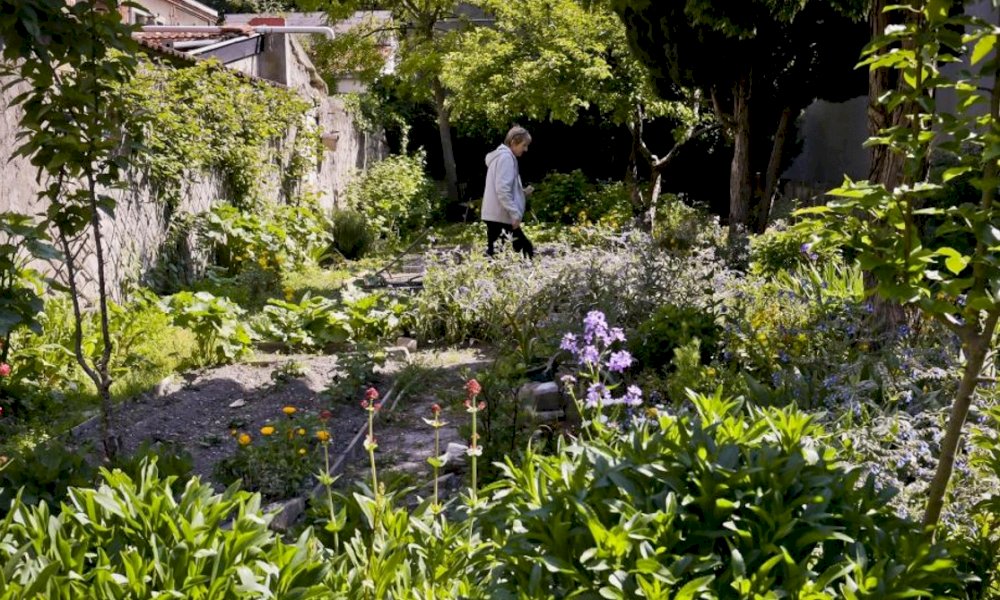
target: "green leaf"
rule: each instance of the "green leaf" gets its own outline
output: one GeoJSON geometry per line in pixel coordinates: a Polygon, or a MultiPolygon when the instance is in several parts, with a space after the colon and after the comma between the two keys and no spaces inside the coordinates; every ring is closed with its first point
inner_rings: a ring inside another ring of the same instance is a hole
{"type": "Polygon", "coordinates": [[[993,49],[996,44],[997,36],[995,35],[988,34],[985,35],[977,41],[973,49],[970,60],[972,65],[975,65],[985,58],[993,49]]]}

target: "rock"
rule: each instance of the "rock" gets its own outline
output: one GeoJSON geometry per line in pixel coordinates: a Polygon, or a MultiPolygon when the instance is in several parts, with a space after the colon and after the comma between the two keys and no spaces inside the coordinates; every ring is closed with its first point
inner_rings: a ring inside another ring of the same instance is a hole
{"type": "Polygon", "coordinates": [[[168,396],[180,391],[182,386],[180,382],[176,380],[173,375],[168,375],[154,386],[152,393],[153,398],[160,398],[168,396]]]}
{"type": "Polygon", "coordinates": [[[229,408],[238,408],[242,407],[246,405],[246,401],[245,400],[241,398],[236,400],[229,404],[229,408]]]}
{"type": "Polygon", "coordinates": [[[385,348],[387,358],[401,360],[409,362],[410,358],[410,351],[404,346],[393,346],[385,348]]]}
{"type": "Polygon", "coordinates": [[[395,343],[395,347],[401,347],[406,348],[409,353],[417,352],[417,340],[407,337],[398,337],[395,343]]]}
{"type": "Polygon", "coordinates": [[[518,400],[531,404],[536,412],[543,412],[561,410],[563,407],[562,397],[558,385],[552,381],[539,383],[535,382],[525,384],[518,390],[518,400]]]}
{"type": "Polygon", "coordinates": [[[547,411],[540,411],[535,413],[535,417],[538,422],[546,423],[556,422],[565,419],[565,411],[561,410],[551,410],[547,411]]]}
{"type": "Polygon", "coordinates": [[[305,511],[305,499],[300,497],[293,499],[282,504],[275,505],[278,511],[274,516],[270,523],[269,527],[273,530],[279,532],[287,532],[305,511]]]}
{"type": "Polygon", "coordinates": [[[467,456],[467,445],[452,442],[447,444],[445,455],[445,469],[452,469],[464,464],[467,456]]]}

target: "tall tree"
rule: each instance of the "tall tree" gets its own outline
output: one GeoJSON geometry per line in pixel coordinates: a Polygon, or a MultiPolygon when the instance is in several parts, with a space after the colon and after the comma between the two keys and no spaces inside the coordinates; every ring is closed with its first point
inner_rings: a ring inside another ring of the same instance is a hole
{"type": "Polygon", "coordinates": [[[864,93],[864,79],[852,68],[868,36],[868,26],[861,21],[865,6],[861,0],[749,0],[735,4],[718,0],[611,0],[612,6],[625,23],[632,49],[649,70],[659,91],[668,92],[677,85],[701,90],[712,102],[717,116],[733,141],[733,157],[730,174],[730,230],[733,235],[751,226],[760,229],[767,224],[770,198],[776,186],[789,127],[800,111],[816,98],[846,98],[864,93]]]}
{"type": "MultiPolygon", "coordinates": [[[[453,202],[459,200],[458,179],[453,143],[451,109],[447,90],[441,83],[442,58],[453,45],[465,23],[458,16],[458,2],[454,0],[382,0],[375,2],[368,0],[298,0],[297,5],[305,9],[320,9],[325,11],[331,21],[343,19],[357,10],[387,10],[392,13],[399,42],[396,70],[402,84],[401,89],[411,94],[417,100],[431,102],[436,114],[448,195],[453,202]]],[[[351,34],[356,40],[372,39],[383,27],[371,20],[367,25],[363,24],[351,34]]],[[[371,71],[370,54],[362,51],[362,43],[346,46],[335,44],[332,48],[357,53],[367,69],[371,71]]],[[[327,60],[332,64],[335,60],[328,56],[327,60]]]]}
{"type": "Polygon", "coordinates": [[[628,127],[632,137],[632,150],[626,176],[632,196],[633,213],[647,222],[659,190],[659,177],[684,143],[711,127],[699,107],[698,95],[677,93],[672,101],[661,100],[653,90],[646,70],[630,53],[623,24],[603,1],[585,3],[580,0],[523,0],[515,4],[498,0],[479,0],[478,5],[494,18],[491,26],[472,29],[464,33],[454,50],[445,57],[441,80],[450,91],[455,118],[502,130],[518,119],[546,120],[574,123],[582,111],[595,108],[612,123],[628,127]],[[657,117],[669,117],[680,124],[669,153],[659,156],[652,154],[643,135],[645,123],[657,117]],[[639,163],[644,160],[653,175],[649,193],[642,193],[639,186],[639,163]]]}

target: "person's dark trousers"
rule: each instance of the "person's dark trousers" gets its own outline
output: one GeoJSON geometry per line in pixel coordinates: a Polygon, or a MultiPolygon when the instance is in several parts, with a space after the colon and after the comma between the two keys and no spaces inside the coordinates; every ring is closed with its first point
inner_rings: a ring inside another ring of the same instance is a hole
{"type": "Polygon", "coordinates": [[[512,247],[515,252],[520,252],[529,259],[533,258],[534,252],[533,244],[524,233],[523,228],[513,229],[510,224],[491,221],[484,221],[487,227],[487,255],[491,256],[495,255],[497,243],[502,236],[513,238],[512,247]]]}

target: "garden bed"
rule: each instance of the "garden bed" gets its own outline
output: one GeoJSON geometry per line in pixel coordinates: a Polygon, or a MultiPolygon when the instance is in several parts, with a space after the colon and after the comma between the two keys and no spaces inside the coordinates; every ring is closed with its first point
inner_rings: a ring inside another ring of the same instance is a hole
{"type": "MultiPolygon", "coordinates": [[[[239,435],[246,433],[254,442],[261,438],[261,427],[277,424],[286,419],[295,419],[312,437],[319,424],[318,417],[321,411],[329,410],[332,416],[321,425],[330,433],[330,452],[341,452],[366,418],[353,402],[335,404],[323,393],[334,380],[337,369],[337,357],[333,355],[306,356],[258,355],[254,360],[174,377],[176,383],[163,384],[159,394],[152,393],[121,405],[116,413],[122,437],[122,451],[126,454],[134,452],[144,443],[177,444],[192,455],[193,473],[222,488],[213,471],[219,462],[235,454],[239,447],[239,435]],[[281,410],[288,406],[296,408],[295,414],[287,417],[281,410]],[[301,371],[300,375],[278,376],[287,370],[301,371]]],[[[92,419],[73,430],[73,440],[82,445],[100,446],[100,420],[92,419]]],[[[394,366],[390,364],[376,376],[378,387],[388,387],[387,379],[394,366]]]]}

